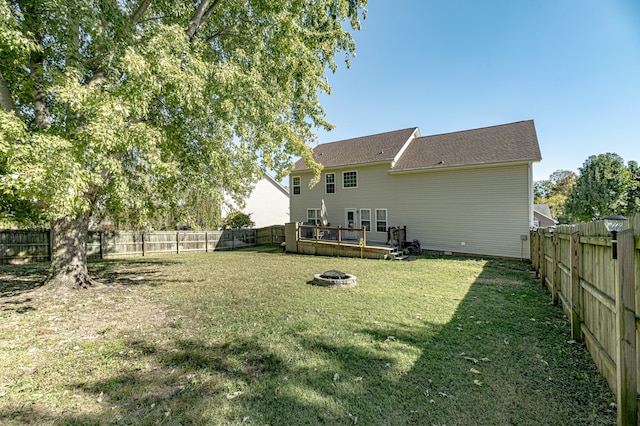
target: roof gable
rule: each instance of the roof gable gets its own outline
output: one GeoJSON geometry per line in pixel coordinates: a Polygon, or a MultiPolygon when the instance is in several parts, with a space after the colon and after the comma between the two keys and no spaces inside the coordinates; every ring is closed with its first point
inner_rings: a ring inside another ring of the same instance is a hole
{"type": "Polygon", "coordinates": [[[507,124],[477,129],[417,138],[412,141],[402,156],[393,167],[393,171],[402,171],[488,164],[528,161],[540,161],[541,157],[533,120],[507,124]]]}
{"type": "MultiPolygon", "coordinates": [[[[417,127],[405,129],[368,136],[360,137],[331,143],[321,144],[314,148],[313,153],[314,159],[326,168],[387,161],[391,163],[402,150],[410,139],[419,134],[417,127]]],[[[301,158],[295,163],[293,171],[309,170],[301,158]]]]}

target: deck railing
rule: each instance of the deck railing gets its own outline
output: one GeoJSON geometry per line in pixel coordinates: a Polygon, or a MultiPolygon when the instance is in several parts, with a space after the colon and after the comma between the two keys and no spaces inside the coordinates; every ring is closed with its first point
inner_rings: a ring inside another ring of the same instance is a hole
{"type": "Polygon", "coordinates": [[[300,240],[315,241],[319,242],[321,241],[335,243],[357,244],[364,246],[366,245],[366,228],[351,228],[335,227],[315,225],[299,225],[297,238],[300,240]]]}

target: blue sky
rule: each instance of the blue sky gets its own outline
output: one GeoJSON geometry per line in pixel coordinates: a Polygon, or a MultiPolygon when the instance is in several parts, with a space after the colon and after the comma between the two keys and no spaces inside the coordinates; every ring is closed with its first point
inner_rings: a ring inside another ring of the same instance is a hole
{"type": "Polygon", "coordinates": [[[333,93],[320,99],[328,118],[337,128],[330,132],[318,131],[321,143],[417,126],[423,136],[534,119],[543,159],[534,166],[534,180],[542,180],[558,169],[577,170],[590,155],[614,151],[627,161],[640,161],[640,0],[393,0],[370,0],[361,31],[354,33],[357,49],[349,70],[341,61],[337,73],[328,75],[333,93]]]}

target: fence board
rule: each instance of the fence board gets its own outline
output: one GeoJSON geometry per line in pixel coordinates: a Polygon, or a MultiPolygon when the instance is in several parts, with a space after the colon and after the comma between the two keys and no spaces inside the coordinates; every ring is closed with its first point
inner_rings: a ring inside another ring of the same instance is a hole
{"type": "Polygon", "coordinates": [[[36,229],[32,230],[0,230],[0,264],[19,263],[38,261],[48,261],[50,254],[50,242],[49,231],[45,229],[36,229]]]}
{"type": "MultiPolygon", "coordinates": [[[[204,231],[154,231],[150,232],[134,231],[116,231],[112,232],[90,231],[87,242],[87,259],[94,259],[162,254],[176,254],[184,252],[205,252],[219,250],[227,250],[269,244],[280,244],[284,242],[284,226],[273,226],[265,228],[255,229],[204,231]]],[[[0,264],[50,261],[50,231],[46,229],[35,229],[33,230],[0,230],[0,264]]]]}
{"type": "Polygon", "coordinates": [[[638,414],[638,395],[640,391],[638,376],[640,369],[640,354],[636,343],[640,337],[640,296],[640,213],[624,223],[623,231],[619,233],[618,260],[614,260],[610,234],[601,220],[579,225],[559,225],[554,231],[537,229],[531,233],[532,267],[541,276],[543,285],[550,289],[554,302],[556,297],[565,313],[571,319],[573,339],[577,341],[583,339],[595,363],[616,394],[618,409],[618,424],[637,424],[638,414]],[[557,247],[552,247],[555,240],[557,247]]]}

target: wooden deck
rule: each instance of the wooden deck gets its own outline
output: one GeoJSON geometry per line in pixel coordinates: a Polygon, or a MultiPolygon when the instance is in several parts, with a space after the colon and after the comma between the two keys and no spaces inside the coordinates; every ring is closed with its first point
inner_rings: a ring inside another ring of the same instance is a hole
{"type": "Polygon", "coordinates": [[[297,241],[298,253],[303,254],[342,257],[358,257],[372,259],[395,259],[402,254],[397,252],[396,248],[389,246],[383,243],[368,242],[362,247],[357,241],[347,242],[349,241],[317,240],[310,240],[301,239],[297,241]]]}
{"type": "Polygon", "coordinates": [[[372,259],[404,259],[403,252],[394,247],[382,242],[366,241],[366,230],[362,228],[348,228],[287,223],[285,227],[285,249],[290,252],[313,255],[341,257],[358,257],[372,259]]]}

